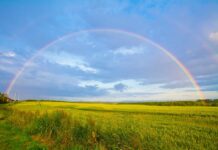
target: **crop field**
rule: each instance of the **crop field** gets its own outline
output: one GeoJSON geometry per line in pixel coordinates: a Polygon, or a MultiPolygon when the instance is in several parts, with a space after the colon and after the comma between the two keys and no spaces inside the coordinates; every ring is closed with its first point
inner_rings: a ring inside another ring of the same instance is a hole
{"type": "Polygon", "coordinates": [[[38,101],[30,101],[28,102],[20,102],[13,104],[4,104],[0,105],[0,149],[149,149],[197,149],[218,149],[218,107],[208,106],[159,106],[136,104],[81,103],[38,101]]]}

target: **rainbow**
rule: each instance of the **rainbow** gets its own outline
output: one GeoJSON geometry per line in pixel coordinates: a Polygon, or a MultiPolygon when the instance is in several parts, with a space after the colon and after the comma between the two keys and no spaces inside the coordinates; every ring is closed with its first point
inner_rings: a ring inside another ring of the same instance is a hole
{"type": "Polygon", "coordinates": [[[205,97],[200,87],[197,82],[194,78],[192,74],[190,72],[181,61],[178,60],[173,54],[163,47],[151,40],[141,35],[131,32],[118,29],[86,29],[88,30],[83,30],[76,32],[70,33],[65,35],[50,42],[38,50],[30,59],[25,62],[23,66],[19,69],[9,84],[6,90],[6,93],[9,95],[15,84],[17,80],[22,74],[26,68],[30,65],[32,61],[44,51],[51,46],[57,43],[58,42],[71,37],[76,36],[82,33],[93,32],[101,32],[118,33],[127,35],[135,38],[140,40],[144,42],[148,42],[149,43],[160,50],[169,57],[172,61],[176,63],[177,65],[184,73],[193,85],[195,89],[198,93],[200,99],[205,99],[205,97]]]}

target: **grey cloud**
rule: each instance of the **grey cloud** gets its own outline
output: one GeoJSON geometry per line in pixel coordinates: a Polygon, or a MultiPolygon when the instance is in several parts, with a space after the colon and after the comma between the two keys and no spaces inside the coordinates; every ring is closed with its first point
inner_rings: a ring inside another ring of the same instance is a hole
{"type": "Polygon", "coordinates": [[[122,92],[126,90],[127,88],[127,86],[125,84],[119,83],[115,85],[114,84],[114,89],[117,91],[122,92]]]}
{"type": "Polygon", "coordinates": [[[0,56],[8,57],[12,57],[11,58],[16,56],[16,53],[12,51],[8,51],[6,52],[0,52],[0,56]]]}
{"type": "Polygon", "coordinates": [[[169,82],[165,83],[161,86],[159,87],[163,88],[172,89],[180,88],[184,88],[193,87],[192,83],[189,81],[172,81],[174,82],[169,82]]]}
{"type": "Polygon", "coordinates": [[[80,97],[94,97],[103,96],[109,93],[106,90],[98,88],[99,87],[93,86],[88,86],[82,87],[75,85],[73,85],[69,87],[68,86],[64,87],[59,87],[56,85],[50,84],[52,85],[45,85],[38,87],[34,87],[34,85],[30,86],[21,85],[16,87],[11,93],[11,97],[15,91],[18,96],[19,94],[20,99],[25,99],[33,97],[39,97],[37,98],[44,97],[52,97],[50,96],[57,97],[55,96],[60,97],[73,97],[71,98],[80,97]]]}

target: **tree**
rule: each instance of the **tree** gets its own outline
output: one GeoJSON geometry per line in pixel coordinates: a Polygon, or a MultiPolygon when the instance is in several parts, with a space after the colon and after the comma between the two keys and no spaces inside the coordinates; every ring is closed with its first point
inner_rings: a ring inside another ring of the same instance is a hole
{"type": "Polygon", "coordinates": [[[7,94],[1,93],[0,91],[0,103],[7,103],[8,102],[8,98],[7,94]]]}

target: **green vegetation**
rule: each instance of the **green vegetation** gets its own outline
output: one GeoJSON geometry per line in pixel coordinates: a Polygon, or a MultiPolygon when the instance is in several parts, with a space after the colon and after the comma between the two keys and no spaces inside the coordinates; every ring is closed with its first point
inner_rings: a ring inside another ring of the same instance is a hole
{"type": "Polygon", "coordinates": [[[59,102],[43,102],[32,101],[28,102],[21,102],[14,104],[2,104],[0,114],[2,115],[0,123],[0,137],[5,137],[0,139],[0,143],[3,149],[58,149],[144,149],[203,149],[217,149],[218,145],[218,107],[204,106],[155,106],[136,104],[116,104],[94,103],[81,103],[59,102]],[[15,133],[17,141],[15,141],[9,135],[15,133]]]}
{"type": "Polygon", "coordinates": [[[4,94],[0,92],[0,104],[3,103],[7,103],[8,102],[8,98],[7,95],[4,94]]]}
{"type": "Polygon", "coordinates": [[[14,124],[9,123],[8,118],[11,114],[11,110],[6,106],[4,106],[5,104],[4,105],[0,105],[0,149],[5,150],[18,150],[22,149],[33,150],[42,150],[47,148],[37,142],[32,140],[31,136],[27,134],[15,126],[14,125],[14,124]]]}
{"type": "MultiPolygon", "coordinates": [[[[166,106],[218,106],[218,99],[210,100],[212,99],[208,99],[206,100],[189,101],[171,101],[165,102],[167,101],[161,102],[146,102],[130,103],[125,103],[128,104],[136,104],[151,105],[166,106]]],[[[121,104],[123,104],[122,102],[121,104]]]]}

